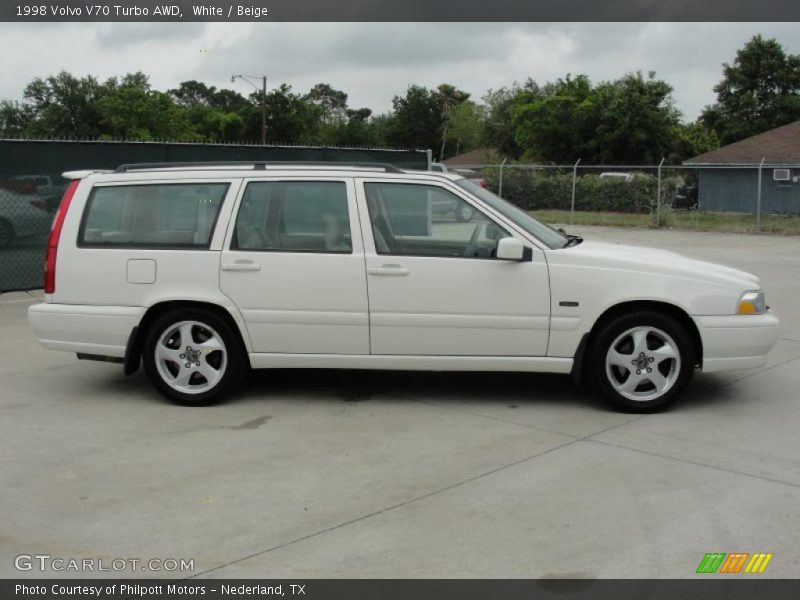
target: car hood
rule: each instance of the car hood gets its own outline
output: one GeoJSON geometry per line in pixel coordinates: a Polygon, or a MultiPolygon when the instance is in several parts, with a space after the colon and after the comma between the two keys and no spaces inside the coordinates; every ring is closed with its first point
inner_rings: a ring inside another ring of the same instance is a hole
{"type": "Polygon", "coordinates": [[[578,245],[554,251],[555,264],[564,263],[589,265],[601,268],[615,268],[652,273],[658,273],[726,285],[742,286],[749,289],[757,289],[761,286],[758,277],[748,272],[709,262],[689,258],[676,252],[646,247],[587,240],[578,245]]]}

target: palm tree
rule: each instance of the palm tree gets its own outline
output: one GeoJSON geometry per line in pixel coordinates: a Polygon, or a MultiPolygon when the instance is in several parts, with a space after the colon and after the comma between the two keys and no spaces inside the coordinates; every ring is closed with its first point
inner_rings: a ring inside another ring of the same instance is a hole
{"type": "Polygon", "coordinates": [[[442,137],[442,143],[439,160],[443,160],[446,141],[447,131],[449,120],[453,110],[458,105],[469,98],[470,94],[461,90],[450,84],[444,83],[439,85],[434,93],[437,97],[439,104],[444,125],[442,137]]]}

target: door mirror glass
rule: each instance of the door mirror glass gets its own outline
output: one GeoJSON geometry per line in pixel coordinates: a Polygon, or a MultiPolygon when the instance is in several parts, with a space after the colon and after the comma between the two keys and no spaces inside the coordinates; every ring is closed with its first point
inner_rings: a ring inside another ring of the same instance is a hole
{"type": "Polygon", "coordinates": [[[515,261],[520,262],[532,260],[532,253],[530,249],[525,247],[520,241],[512,237],[507,237],[499,240],[497,248],[497,258],[503,260],[515,261]]]}

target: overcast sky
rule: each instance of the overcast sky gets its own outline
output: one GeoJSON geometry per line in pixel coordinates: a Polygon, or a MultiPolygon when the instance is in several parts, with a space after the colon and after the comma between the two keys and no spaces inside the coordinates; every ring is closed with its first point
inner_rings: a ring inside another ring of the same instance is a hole
{"type": "Polygon", "coordinates": [[[734,60],[735,51],[756,33],[777,38],[791,53],[800,53],[800,24],[718,23],[651,23],[615,24],[593,23],[520,23],[500,24],[478,23],[206,23],[122,23],[20,24],[0,23],[0,98],[21,99],[22,89],[31,78],[66,70],[78,75],[92,74],[101,78],[141,70],[150,76],[153,87],[164,90],[190,78],[248,93],[250,89],[244,82],[230,83],[232,73],[267,75],[270,87],[284,82],[303,93],[316,83],[325,82],[348,93],[350,107],[368,106],[378,113],[390,109],[392,96],[403,93],[410,82],[432,87],[447,81],[479,97],[488,90],[531,78],[543,82],[568,74],[588,74],[593,81],[613,79],[631,71],[654,71],[674,87],[676,103],[686,119],[694,119],[714,97],[712,88],[721,78],[721,63],[734,60]]]}

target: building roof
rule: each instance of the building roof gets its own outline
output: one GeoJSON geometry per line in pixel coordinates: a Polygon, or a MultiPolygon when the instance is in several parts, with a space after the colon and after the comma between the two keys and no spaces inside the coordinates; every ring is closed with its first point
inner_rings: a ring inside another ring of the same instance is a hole
{"type": "Polygon", "coordinates": [[[800,121],[791,123],[697,156],[685,161],[684,165],[716,165],[759,164],[763,157],[765,164],[780,165],[800,164],[800,121]]]}
{"type": "Polygon", "coordinates": [[[498,162],[498,152],[490,148],[481,148],[452,157],[442,162],[449,167],[469,166],[473,166],[491,164],[496,164],[498,162]]]}

